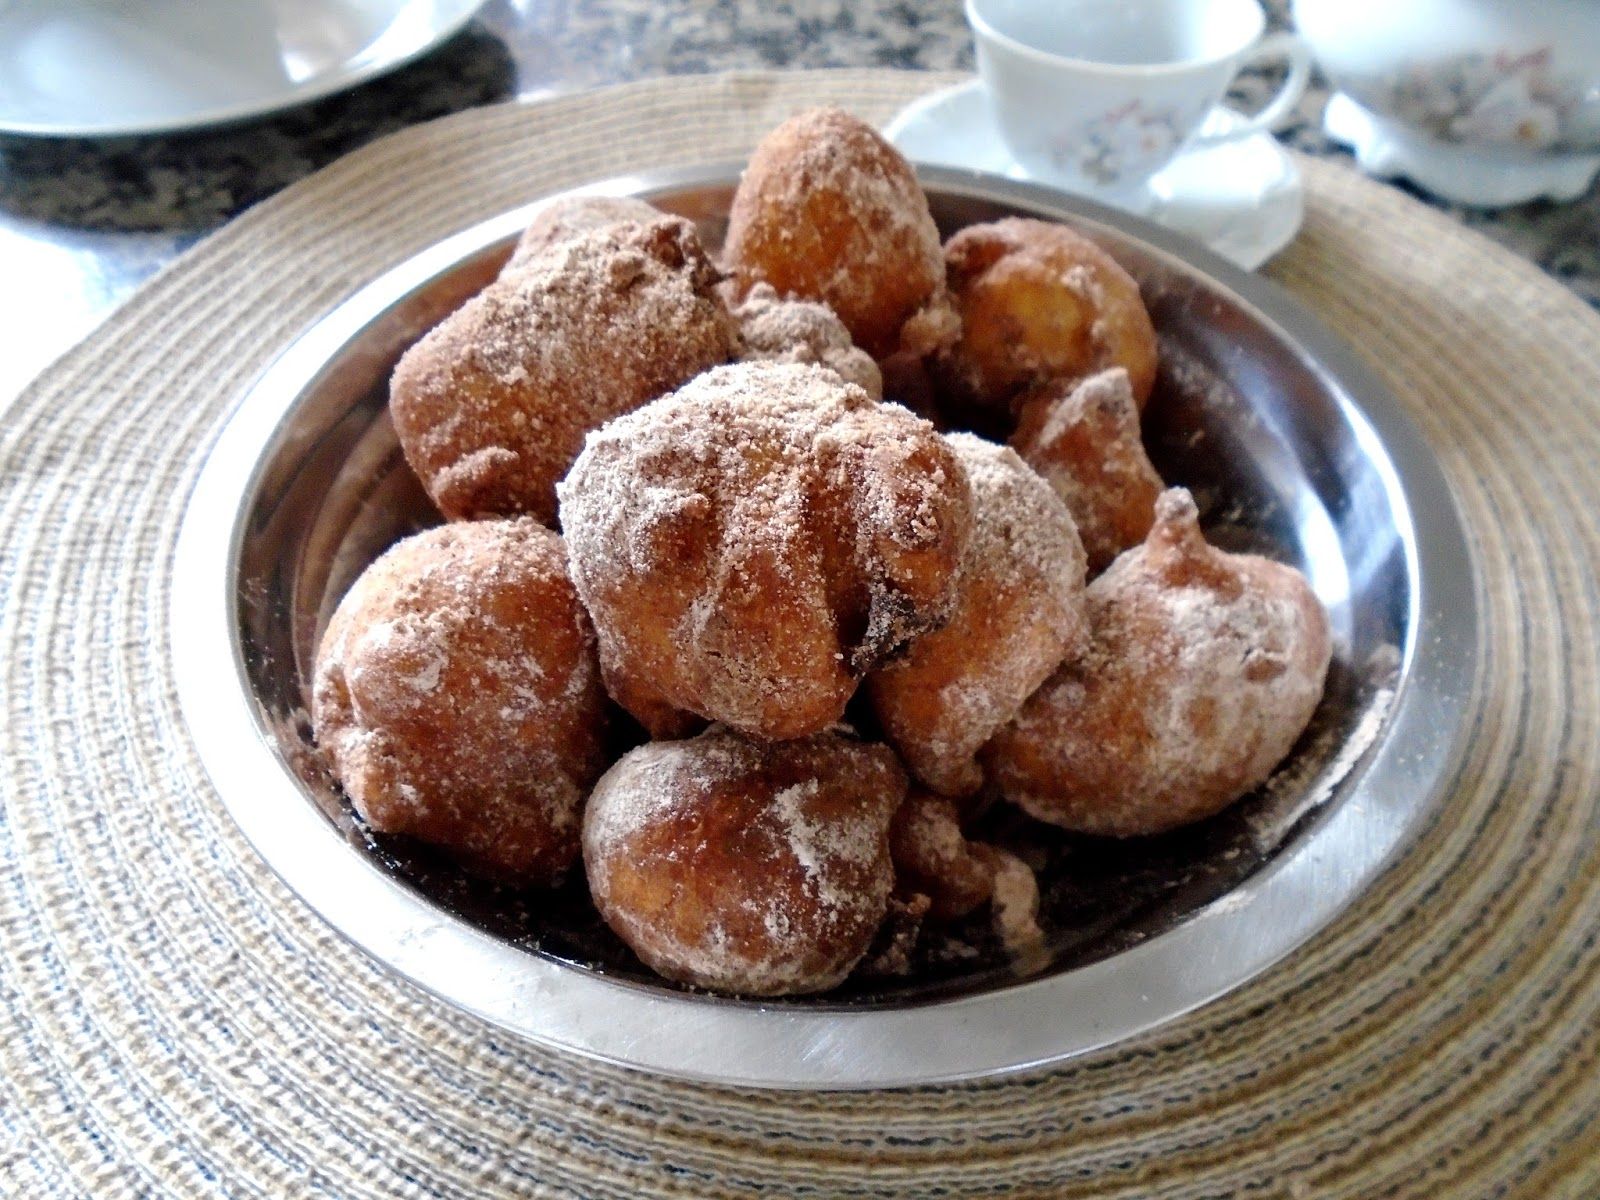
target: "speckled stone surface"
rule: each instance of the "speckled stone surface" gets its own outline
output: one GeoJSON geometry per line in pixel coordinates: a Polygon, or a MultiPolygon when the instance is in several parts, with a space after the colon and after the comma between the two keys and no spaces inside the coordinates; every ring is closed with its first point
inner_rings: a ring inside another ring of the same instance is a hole
{"type": "MultiPolygon", "coordinates": [[[[0,277],[28,280],[27,287],[0,288],[0,398],[7,397],[49,361],[81,337],[141,282],[182,250],[239,211],[355,147],[403,126],[479,104],[665,74],[770,67],[880,66],[913,69],[971,68],[973,50],[958,0],[781,0],[757,5],[737,0],[492,0],[466,30],[424,58],[386,77],[345,93],[250,124],[180,136],[91,140],[0,136],[0,277]]],[[[1571,205],[1536,203],[1488,213],[1441,205],[1463,221],[1527,256],[1600,308],[1600,188],[1571,205]]],[[[1282,135],[1291,145],[1317,155],[1345,155],[1320,132],[1324,89],[1313,88],[1282,135]]],[[[1236,90],[1246,107],[1271,81],[1246,78],[1236,90]]],[[[1282,23],[1283,0],[1271,0],[1275,23],[1282,23]]]]}

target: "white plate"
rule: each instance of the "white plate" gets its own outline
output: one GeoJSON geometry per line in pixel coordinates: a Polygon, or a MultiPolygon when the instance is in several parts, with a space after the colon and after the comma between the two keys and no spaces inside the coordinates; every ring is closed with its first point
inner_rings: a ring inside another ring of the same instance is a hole
{"type": "MultiPolygon", "coordinates": [[[[1303,190],[1298,170],[1290,156],[1270,134],[1260,133],[1237,141],[1188,151],[1152,179],[1138,214],[1199,241],[1245,269],[1255,269],[1292,240],[1302,224],[1304,212],[1303,190]]],[[[979,81],[975,80],[920,98],[899,113],[885,128],[887,138],[912,160],[968,168],[1025,180],[1031,177],[1013,161],[992,120],[987,98],[979,81]]],[[[1242,118],[1221,106],[1208,116],[1204,129],[1206,133],[1224,131],[1242,118]]]]}
{"type": "Polygon", "coordinates": [[[13,0],[0,8],[0,132],[63,136],[110,136],[167,132],[247,119],[321,98],[404,64],[459,31],[484,0],[131,0],[13,0]]]}

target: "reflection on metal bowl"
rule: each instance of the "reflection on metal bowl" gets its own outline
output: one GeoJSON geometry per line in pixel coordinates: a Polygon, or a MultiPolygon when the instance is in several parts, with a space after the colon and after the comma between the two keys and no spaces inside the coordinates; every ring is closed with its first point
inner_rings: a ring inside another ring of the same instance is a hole
{"type": "MultiPolygon", "coordinates": [[[[1268,786],[1212,821],[1162,838],[1120,843],[1050,834],[1040,849],[1047,964],[1024,980],[975,933],[962,951],[926,952],[911,977],[853,983],[824,997],[754,1002],[695,994],[650,976],[597,921],[578,882],[553,897],[511,895],[470,881],[427,852],[368,837],[320,765],[306,728],[306,691],[318,634],[354,575],[398,537],[437,520],[403,461],[385,410],[387,374],[403,349],[492,277],[534,209],[505,214],[435,246],[372,283],[312,328],[261,377],[223,431],[192,497],[176,561],[173,637],[184,711],[222,799],[266,860],[306,902],[374,957],[449,1001],[530,1038],[607,1060],[720,1082],[793,1087],[870,1087],[984,1076],[1054,1062],[1163,1022],[1252,978],[1332,920],[1416,828],[1452,761],[1476,657],[1471,567],[1446,486],[1424,444],[1360,361],[1277,289],[1144,222],[1047,189],[967,172],[927,169],[921,174],[942,230],[1015,214],[1064,220],[1104,244],[1139,280],[1162,340],[1163,370],[1146,418],[1146,437],[1159,470],[1196,493],[1210,537],[1227,548],[1259,550],[1303,569],[1330,613],[1337,646],[1327,695],[1308,733],[1268,786]]],[[[634,193],[691,218],[717,243],[738,169],[717,167],[609,182],[591,190],[634,193]]]]}

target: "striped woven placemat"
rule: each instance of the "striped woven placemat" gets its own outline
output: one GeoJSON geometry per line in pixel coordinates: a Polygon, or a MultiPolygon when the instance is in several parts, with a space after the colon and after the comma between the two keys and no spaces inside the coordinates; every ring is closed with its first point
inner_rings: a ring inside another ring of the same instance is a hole
{"type": "Polygon", "coordinates": [[[441,237],[546,192],[637,168],[736,157],[793,108],[836,101],[878,121],[943,78],[883,71],[670,79],[532,104],[471,111],[372,145],[250,211],[176,263],[21,396],[0,430],[5,798],[0,837],[0,1191],[19,1196],[726,1196],[1375,1197],[1509,1196],[1590,1200],[1600,1193],[1600,671],[1600,524],[1592,491],[1600,459],[1600,319],[1537,270],[1404,196],[1337,166],[1308,161],[1306,231],[1268,270],[1370,358],[1423,429],[1455,487],[1481,568],[1487,656],[1468,762],[1418,844],[1338,923],[1256,983],[1163,1029],[1051,1072],[990,1084],[862,1094],[772,1094],[670,1082],[563,1056],[505,1036],[392,978],[334,936],[266,870],[230,824],[199,766],[178,714],[167,651],[168,567],[185,497],[217,425],[257,372],[302,329],[365,281],[441,237]]]}

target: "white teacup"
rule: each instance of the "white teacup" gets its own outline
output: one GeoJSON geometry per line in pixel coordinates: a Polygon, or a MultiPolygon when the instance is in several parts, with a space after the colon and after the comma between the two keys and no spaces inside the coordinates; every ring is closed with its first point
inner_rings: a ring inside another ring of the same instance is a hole
{"type": "Polygon", "coordinates": [[[966,0],[966,15],[975,33],[978,69],[1002,135],[1016,162],[1033,177],[1128,207],[1141,207],[1146,181],[1188,146],[1241,138],[1272,127],[1298,103],[1308,81],[1311,61],[1307,47],[1291,34],[1263,35],[1266,20],[1256,0],[966,0]],[[1256,116],[1238,119],[1225,133],[1199,135],[1199,129],[1243,66],[1269,58],[1287,59],[1289,73],[1279,93],[1256,116]]]}

